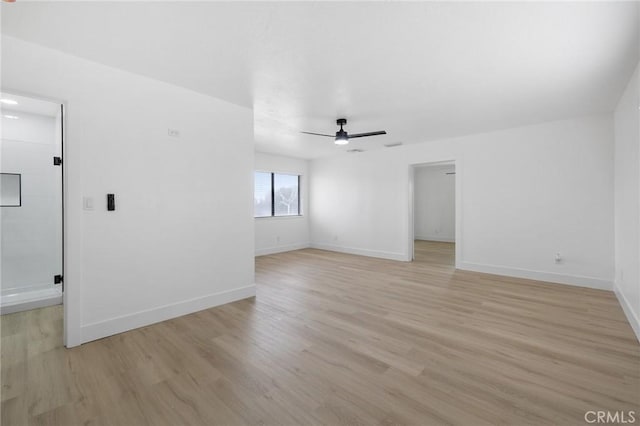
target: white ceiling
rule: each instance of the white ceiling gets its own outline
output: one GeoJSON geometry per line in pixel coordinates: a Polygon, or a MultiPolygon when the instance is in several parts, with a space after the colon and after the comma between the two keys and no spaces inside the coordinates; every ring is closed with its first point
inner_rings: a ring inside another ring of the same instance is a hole
{"type": "Polygon", "coordinates": [[[34,114],[43,115],[51,117],[56,117],[61,108],[60,104],[35,98],[22,96],[15,94],[4,92],[0,93],[0,98],[17,102],[17,104],[10,104],[0,103],[0,108],[3,114],[18,116],[20,112],[24,112],[34,114]]]}
{"type": "Polygon", "coordinates": [[[638,2],[448,2],[368,2],[255,2],[177,2],[20,2],[2,4],[2,32],[95,61],[152,77],[254,108],[256,150],[305,158],[333,155],[353,148],[376,149],[399,140],[406,144],[602,112],[611,111],[639,59],[639,23],[638,2]],[[386,129],[388,135],[354,140],[346,147],[336,147],[330,139],[299,134],[301,130],[323,133],[336,132],[335,118],[347,117],[347,131],[354,133],[386,129]]]}

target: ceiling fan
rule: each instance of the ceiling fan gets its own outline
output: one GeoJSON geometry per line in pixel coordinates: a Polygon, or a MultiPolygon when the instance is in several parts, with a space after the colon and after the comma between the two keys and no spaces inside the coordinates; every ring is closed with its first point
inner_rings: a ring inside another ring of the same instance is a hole
{"type": "Polygon", "coordinates": [[[386,134],[386,131],[378,131],[362,133],[348,135],[347,131],[343,130],[343,125],[347,125],[347,119],[341,118],[336,120],[336,124],[340,126],[340,130],[335,133],[335,135],[322,134],[310,132],[301,132],[301,133],[313,135],[331,137],[335,137],[334,142],[338,145],[344,145],[348,144],[350,139],[364,137],[386,134]]]}

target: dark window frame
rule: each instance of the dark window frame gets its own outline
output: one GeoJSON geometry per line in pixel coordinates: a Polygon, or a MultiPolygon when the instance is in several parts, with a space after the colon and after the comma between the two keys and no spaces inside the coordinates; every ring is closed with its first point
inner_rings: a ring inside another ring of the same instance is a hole
{"type": "MultiPolygon", "coordinates": [[[[259,170],[254,170],[254,182],[255,180],[255,173],[270,173],[271,189],[271,216],[256,216],[254,211],[254,219],[270,218],[277,217],[279,218],[284,217],[298,217],[303,216],[301,210],[301,184],[301,175],[293,173],[280,173],[263,171],[259,170]],[[296,176],[297,178],[297,209],[298,213],[289,215],[284,214],[276,214],[275,209],[275,175],[277,174],[281,175],[296,176]]],[[[255,185],[254,187],[254,193],[255,191],[255,185]]]]}

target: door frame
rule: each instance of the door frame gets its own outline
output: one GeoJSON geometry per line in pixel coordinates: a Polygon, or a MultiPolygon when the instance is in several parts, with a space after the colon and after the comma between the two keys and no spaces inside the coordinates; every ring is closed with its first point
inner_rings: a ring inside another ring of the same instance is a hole
{"type": "Polygon", "coordinates": [[[68,102],[62,99],[45,96],[27,91],[10,88],[3,88],[2,93],[12,94],[53,103],[61,106],[61,150],[62,162],[61,166],[62,182],[61,192],[62,200],[61,207],[62,221],[62,246],[63,304],[63,344],[67,347],[72,347],[81,344],[81,321],[80,286],[77,286],[75,277],[81,277],[79,263],[74,261],[74,256],[69,256],[81,248],[81,218],[76,210],[70,209],[72,196],[70,189],[71,183],[75,182],[78,187],[79,180],[70,178],[70,172],[74,167],[69,167],[68,118],[68,102]],[[73,213],[74,218],[70,221],[69,214],[73,213]]]}
{"type": "Polygon", "coordinates": [[[463,242],[462,222],[463,217],[462,194],[462,160],[454,158],[449,158],[435,161],[429,161],[409,164],[408,171],[408,181],[409,179],[408,192],[409,203],[408,210],[408,233],[407,237],[408,243],[407,249],[408,261],[413,261],[415,257],[415,246],[414,242],[415,236],[415,173],[416,168],[427,166],[450,165],[454,165],[455,171],[454,180],[455,178],[455,268],[460,270],[459,265],[462,265],[463,242]]]}

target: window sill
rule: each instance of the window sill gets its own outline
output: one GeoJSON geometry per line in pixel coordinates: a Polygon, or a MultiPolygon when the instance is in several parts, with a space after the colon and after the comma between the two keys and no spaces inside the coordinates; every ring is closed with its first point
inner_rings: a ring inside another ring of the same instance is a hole
{"type": "Polygon", "coordinates": [[[299,219],[304,218],[304,215],[289,215],[287,216],[269,216],[259,217],[255,217],[253,218],[257,220],[272,219],[280,219],[278,220],[286,219],[284,220],[291,219],[299,219]]]}

